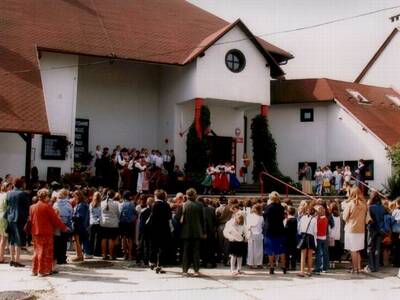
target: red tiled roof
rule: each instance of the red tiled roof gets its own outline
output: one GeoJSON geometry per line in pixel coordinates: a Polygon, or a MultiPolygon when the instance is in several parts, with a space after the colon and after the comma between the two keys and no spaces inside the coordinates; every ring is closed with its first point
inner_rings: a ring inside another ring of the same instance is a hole
{"type": "MultiPolygon", "coordinates": [[[[202,52],[196,50],[202,42],[214,41],[214,37],[229,27],[229,23],[183,0],[12,0],[0,0],[0,105],[0,131],[31,132],[44,133],[48,131],[40,74],[38,68],[37,49],[51,51],[135,60],[160,63],[182,65],[202,52]]],[[[269,63],[279,71],[277,63],[292,58],[292,55],[264,41],[258,40],[267,55],[271,56],[269,63]]]]}
{"type": "Polygon", "coordinates": [[[400,94],[391,88],[385,88],[335,80],[322,78],[318,79],[307,79],[291,80],[271,81],[271,104],[310,103],[335,101],[356,118],[368,129],[372,132],[387,145],[392,145],[400,141],[400,108],[387,98],[387,95],[400,97],[400,94]],[[348,93],[346,89],[351,89],[357,91],[362,95],[369,100],[369,104],[361,104],[348,93]]]}
{"type": "Polygon", "coordinates": [[[354,81],[357,83],[359,83],[363,78],[372,66],[380,56],[381,54],[386,48],[390,43],[394,37],[400,30],[400,28],[394,28],[390,35],[389,35],[381,46],[364,68],[354,81]]]}

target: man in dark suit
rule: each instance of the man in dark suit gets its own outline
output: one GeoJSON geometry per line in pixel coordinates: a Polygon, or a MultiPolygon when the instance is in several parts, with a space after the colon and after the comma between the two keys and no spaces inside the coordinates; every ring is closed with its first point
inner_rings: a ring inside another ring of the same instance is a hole
{"type": "Polygon", "coordinates": [[[187,190],[186,195],[187,200],[183,205],[183,209],[178,213],[177,218],[182,224],[181,233],[181,237],[183,241],[183,276],[187,276],[189,267],[192,260],[193,266],[195,276],[199,276],[200,262],[200,247],[201,239],[205,237],[204,230],[204,224],[203,205],[197,201],[197,194],[195,189],[192,188],[187,190]]]}
{"type": "Polygon", "coordinates": [[[7,203],[6,218],[8,222],[8,234],[11,256],[10,266],[19,267],[24,267],[24,265],[20,263],[20,255],[21,247],[26,245],[26,236],[24,231],[24,227],[27,223],[29,212],[29,198],[27,194],[23,191],[22,191],[24,183],[20,178],[16,178],[14,182],[14,189],[8,193],[6,201],[7,203]]]}
{"type": "Polygon", "coordinates": [[[151,214],[148,221],[150,228],[151,242],[150,265],[153,270],[154,266],[156,273],[166,273],[162,268],[162,264],[165,258],[166,250],[171,240],[171,235],[170,220],[172,216],[171,209],[169,205],[166,201],[167,195],[164,190],[155,190],[154,194],[155,198],[155,202],[152,207],[151,214]]]}
{"type": "Polygon", "coordinates": [[[202,198],[201,201],[203,203],[204,223],[206,238],[201,241],[201,251],[202,267],[206,268],[210,263],[212,268],[216,268],[216,256],[215,258],[216,250],[216,241],[217,221],[215,212],[215,208],[212,207],[210,199],[202,198]]]}

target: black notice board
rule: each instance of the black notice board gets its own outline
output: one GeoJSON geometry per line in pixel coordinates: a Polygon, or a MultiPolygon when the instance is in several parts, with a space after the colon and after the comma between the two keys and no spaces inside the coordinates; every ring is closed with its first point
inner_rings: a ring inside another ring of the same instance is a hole
{"type": "Polygon", "coordinates": [[[89,119],[76,119],[75,126],[75,133],[74,154],[74,162],[86,163],[87,162],[83,161],[87,155],[86,155],[89,151],[89,119]]]}
{"type": "Polygon", "coordinates": [[[42,138],[41,159],[46,160],[65,160],[66,154],[66,150],[67,140],[66,136],[56,135],[43,135],[42,138]]]}

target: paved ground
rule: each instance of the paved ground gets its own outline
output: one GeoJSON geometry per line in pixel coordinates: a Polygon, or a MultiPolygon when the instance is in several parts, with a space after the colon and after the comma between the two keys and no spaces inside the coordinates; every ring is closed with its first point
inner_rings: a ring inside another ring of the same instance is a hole
{"type": "Polygon", "coordinates": [[[28,267],[19,269],[11,268],[7,265],[0,265],[0,291],[30,291],[40,299],[110,299],[114,300],[131,299],[137,296],[139,300],[156,299],[172,300],[177,299],[193,300],[218,299],[240,300],[255,299],[289,299],[293,300],[332,299],[339,300],[352,299],[380,299],[385,300],[400,299],[400,279],[396,276],[397,270],[390,268],[385,268],[382,272],[371,275],[350,275],[343,270],[336,270],[326,274],[303,279],[297,277],[294,273],[283,276],[280,272],[273,276],[267,274],[267,270],[245,270],[245,274],[238,277],[233,278],[226,268],[201,270],[204,276],[200,278],[189,277],[184,279],[181,275],[179,268],[167,268],[167,274],[158,275],[147,269],[131,267],[128,263],[118,261],[113,266],[93,269],[76,265],[66,265],[61,267],[59,274],[43,278],[29,276],[31,271],[28,267]]]}

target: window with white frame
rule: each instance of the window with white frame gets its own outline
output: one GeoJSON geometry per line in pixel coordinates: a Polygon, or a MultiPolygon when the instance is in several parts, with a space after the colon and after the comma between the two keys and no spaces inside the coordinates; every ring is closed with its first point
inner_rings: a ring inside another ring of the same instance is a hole
{"type": "Polygon", "coordinates": [[[387,98],[393,102],[396,106],[400,107],[400,97],[392,95],[386,95],[387,98]]]}
{"type": "Polygon", "coordinates": [[[368,104],[371,102],[359,92],[355,90],[351,89],[346,89],[346,90],[351,96],[353,98],[359,102],[361,104],[368,104]]]}

